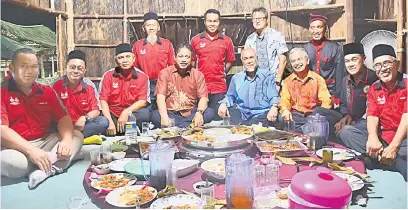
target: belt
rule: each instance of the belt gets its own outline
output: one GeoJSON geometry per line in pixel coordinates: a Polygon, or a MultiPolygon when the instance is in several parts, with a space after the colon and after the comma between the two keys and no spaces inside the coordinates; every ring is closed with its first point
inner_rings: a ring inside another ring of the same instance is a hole
{"type": "Polygon", "coordinates": [[[326,82],[324,83],[329,84],[333,84],[337,81],[334,79],[329,79],[324,81],[326,82]]]}

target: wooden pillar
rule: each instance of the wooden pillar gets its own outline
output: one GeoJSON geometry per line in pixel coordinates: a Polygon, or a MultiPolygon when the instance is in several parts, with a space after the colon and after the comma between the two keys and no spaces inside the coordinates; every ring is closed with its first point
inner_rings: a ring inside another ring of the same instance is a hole
{"type": "Polygon", "coordinates": [[[403,34],[404,24],[404,10],[405,6],[404,4],[404,0],[398,0],[398,4],[397,23],[397,58],[401,63],[399,71],[401,72],[402,70],[402,66],[404,66],[403,59],[404,51],[403,44],[404,32],[403,34]]]}
{"type": "Polygon", "coordinates": [[[57,46],[58,54],[57,52],[58,58],[58,68],[59,74],[61,77],[64,73],[63,55],[64,52],[63,51],[63,30],[62,15],[60,15],[58,16],[57,27],[58,31],[57,32],[57,39],[58,43],[57,46]]]}
{"type": "Polygon", "coordinates": [[[123,20],[123,41],[124,43],[128,43],[128,19],[127,14],[128,16],[127,12],[128,13],[127,11],[128,7],[127,2],[128,4],[127,0],[123,0],[123,15],[124,13],[123,20]]]}
{"type": "Polygon", "coordinates": [[[349,43],[354,42],[354,11],[353,0],[345,0],[345,8],[346,26],[346,32],[347,30],[346,37],[346,43],[349,43]]]}
{"type": "Polygon", "coordinates": [[[73,4],[73,0],[66,0],[66,8],[68,15],[67,24],[67,51],[69,52],[75,49],[74,28],[74,17],[73,19],[74,13],[73,4]]]}

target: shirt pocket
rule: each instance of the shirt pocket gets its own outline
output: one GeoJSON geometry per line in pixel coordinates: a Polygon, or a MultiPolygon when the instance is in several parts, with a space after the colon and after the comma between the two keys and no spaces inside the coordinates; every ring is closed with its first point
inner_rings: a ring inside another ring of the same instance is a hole
{"type": "Polygon", "coordinates": [[[332,70],[334,66],[334,59],[329,57],[322,57],[321,60],[322,64],[322,68],[320,68],[324,71],[332,70]]]}

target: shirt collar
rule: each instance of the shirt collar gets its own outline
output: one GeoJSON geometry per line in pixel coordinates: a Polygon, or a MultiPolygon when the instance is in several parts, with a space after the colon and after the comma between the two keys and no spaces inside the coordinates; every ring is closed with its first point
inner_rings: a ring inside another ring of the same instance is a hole
{"type": "MultiPolygon", "coordinates": [[[[160,45],[162,45],[162,44],[161,40],[159,36],[157,36],[157,38],[156,43],[160,45]]],[[[147,38],[145,38],[143,44],[144,45],[146,45],[148,43],[147,38]]]]}
{"type": "MultiPolygon", "coordinates": [[[[122,69],[119,67],[115,67],[113,75],[115,77],[121,77],[125,78],[124,77],[121,73],[122,69]]],[[[133,66],[131,73],[132,71],[132,77],[133,79],[137,79],[138,77],[136,71],[136,70],[133,66]]]]}
{"type": "Polygon", "coordinates": [[[297,80],[305,82],[310,78],[311,79],[313,79],[312,75],[311,70],[308,70],[308,73],[304,79],[302,80],[299,78],[298,77],[296,73],[292,73],[294,74],[293,80],[297,80]]]}
{"type": "Polygon", "coordinates": [[[263,31],[261,35],[258,35],[257,32],[255,32],[257,37],[257,38],[262,39],[265,37],[268,32],[269,32],[270,28],[267,26],[263,31]]]}
{"type": "Polygon", "coordinates": [[[365,67],[365,70],[363,71],[362,80],[353,81],[355,80],[353,79],[352,75],[348,75],[347,79],[349,80],[349,84],[350,83],[358,85],[360,82],[364,82],[362,83],[367,84],[368,82],[368,73],[369,69],[365,67]]]}
{"type": "MultiPolygon", "coordinates": [[[[178,73],[178,70],[176,66],[174,65],[173,64],[174,68],[174,71],[173,69],[172,74],[177,73],[178,73]]],[[[186,75],[184,76],[191,76],[192,66],[189,71],[186,71],[186,75]]],[[[180,73],[179,75],[181,76],[180,73]]]]}
{"type": "MultiPolygon", "coordinates": [[[[207,35],[206,31],[203,31],[200,36],[201,39],[203,39],[207,37],[207,35]]],[[[217,36],[216,39],[223,39],[223,35],[220,31],[218,34],[218,38],[217,36]]]]}
{"type": "MultiPolygon", "coordinates": [[[[16,82],[14,81],[13,77],[10,77],[9,80],[8,86],[8,90],[12,92],[18,92],[20,91],[17,86],[16,82]]],[[[32,93],[36,93],[36,94],[40,95],[44,93],[44,91],[40,86],[38,83],[34,82],[32,85],[32,93]]]]}
{"type": "Polygon", "coordinates": [[[244,69],[245,73],[244,81],[254,81],[255,79],[260,77],[261,72],[259,68],[259,66],[257,66],[255,70],[256,71],[255,74],[254,78],[252,80],[248,75],[247,73],[244,69]]]}
{"type": "Polygon", "coordinates": [[[312,44],[316,47],[322,46],[326,43],[327,39],[326,37],[323,37],[320,41],[312,40],[312,44]]]}
{"type": "MultiPolygon", "coordinates": [[[[86,90],[87,88],[85,83],[83,79],[81,81],[81,86],[77,87],[75,90],[75,92],[80,91],[86,90]],[[78,88],[81,87],[81,89],[78,88]]],[[[64,80],[63,85],[64,87],[68,87],[69,82],[67,77],[65,74],[63,77],[63,82],[64,80]]]]}
{"type": "MultiPolygon", "coordinates": [[[[405,84],[404,82],[403,75],[400,73],[398,73],[397,77],[396,86],[397,88],[397,86],[401,88],[405,88],[405,84]]],[[[378,80],[376,85],[375,88],[376,90],[380,90],[378,89],[382,88],[382,84],[381,80],[378,80]]]]}

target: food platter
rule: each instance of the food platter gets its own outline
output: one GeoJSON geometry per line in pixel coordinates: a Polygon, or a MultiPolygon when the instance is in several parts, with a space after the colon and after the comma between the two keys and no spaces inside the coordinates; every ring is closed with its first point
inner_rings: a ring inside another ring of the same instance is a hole
{"type": "Polygon", "coordinates": [[[308,148],[308,147],[304,145],[301,141],[297,140],[287,140],[289,141],[283,140],[285,141],[264,141],[256,142],[256,144],[259,149],[262,153],[270,153],[279,154],[279,156],[288,157],[300,156],[304,155],[308,148]]]}
{"type": "Polygon", "coordinates": [[[350,186],[352,190],[352,191],[356,191],[362,189],[364,186],[364,181],[361,179],[355,176],[343,173],[336,172],[335,174],[346,181],[350,186]]]}
{"type": "Polygon", "coordinates": [[[255,135],[258,139],[260,141],[280,140],[286,140],[289,138],[293,138],[299,135],[297,134],[285,131],[274,129],[272,129],[264,132],[262,132],[256,133],[255,135]]]}
{"type": "Polygon", "coordinates": [[[237,147],[241,146],[246,144],[247,145],[251,143],[254,132],[252,128],[247,126],[204,126],[202,127],[190,129],[182,133],[183,144],[191,147],[205,149],[223,149],[237,147]]]}
{"type": "Polygon", "coordinates": [[[158,199],[151,204],[150,209],[204,209],[205,203],[203,200],[196,196],[183,194],[179,194],[171,196],[165,197],[158,199]]]}
{"type": "MultiPolygon", "coordinates": [[[[344,161],[351,160],[355,158],[359,155],[359,153],[350,149],[333,148],[331,149],[333,152],[333,160],[339,160],[344,161]]],[[[321,150],[316,151],[316,155],[321,158],[323,157],[323,149],[319,149],[321,150]]]]}
{"type": "Polygon", "coordinates": [[[183,130],[179,128],[175,127],[170,127],[172,128],[164,128],[152,130],[151,132],[154,138],[159,137],[163,140],[167,140],[176,138],[180,137],[183,130]]]}
{"type": "Polygon", "coordinates": [[[106,202],[113,206],[122,208],[135,207],[136,205],[136,200],[140,195],[140,205],[143,205],[152,201],[157,195],[157,190],[151,187],[140,185],[134,185],[132,186],[127,186],[118,188],[110,192],[105,198],[106,202]]]}
{"type": "Polygon", "coordinates": [[[107,191],[113,190],[117,188],[133,185],[135,182],[136,184],[136,178],[130,176],[122,173],[117,173],[113,174],[101,175],[96,178],[90,178],[91,180],[91,185],[94,189],[101,190],[109,190],[107,191]]]}

